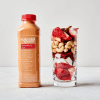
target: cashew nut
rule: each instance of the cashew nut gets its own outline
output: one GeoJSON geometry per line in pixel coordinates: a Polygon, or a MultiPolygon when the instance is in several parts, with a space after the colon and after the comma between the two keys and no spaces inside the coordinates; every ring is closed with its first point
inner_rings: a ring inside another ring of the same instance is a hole
{"type": "Polygon", "coordinates": [[[54,43],[57,47],[59,43],[59,41],[54,41],[54,43]]]}
{"type": "Polygon", "coordinates": [[[69,41],[68,40],[67,45],[72,45],[70,46],[74,47],[74,42],[73,41],[69,41]]]}
{"type": "Polygon", "coordinates": [[[55,41],[52,43],[52,48],[57,48],[58,46],[56,45],[60,43],[56,41],[55,41]]]}
{"type": "Polygon", "coordinates": [[[67,41],[69,42],[65,43],[65,46],[63,42],[59,43],[59,41],[53,41],[52,46],[52,51],[53,53],[60,52],[64,52],[62,51],[67,52],[68,52],[69,48],[74,55],[75,53],[76,48],[77,50],[77,41],[72,42],[74,41],[67,41]]]}
{"type": "Polygon", "coordinates": [[[66,44],[65,47],[67,49],[71,49],[71,46],[66,44]]]}
{"type": "Polygon", "coordinates": [[[75,49],[73,48],[71,48],[71,51],[74,55],[75,53],[75,49]]]}
{"type": "Polygon", "coordinates": [[[69,50],[66,48],[65,47],[64,52],[67,52],[69,50]]]}
{"type": "Polygon", "coordinates": [[[60,49],[63,45],[64,47],[64,43],[62,42],[60,44],[59,42],[59,47],[60,49]]]}
{"type": "Polygon", "coordinates": [[[56,49],[52,49],[52,52],[55,53],[56,53],[56,49]]]}
{"type": "Polygon", "coordinates": [[[62,48],[56,48],[56,51],[59,52],[63,52],[64,50],[64,46],[60,47],[62,48]]]}
{"type": "Polygon", "coordinates": [[[71,50],[71,45],[67,45],[67,42],[65,46],[64,52],[67,52],[70,48],[71,50]]]}

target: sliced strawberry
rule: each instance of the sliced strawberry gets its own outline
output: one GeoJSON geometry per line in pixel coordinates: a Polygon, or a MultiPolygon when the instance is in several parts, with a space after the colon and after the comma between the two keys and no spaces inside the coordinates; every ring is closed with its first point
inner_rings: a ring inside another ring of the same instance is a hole
{"type": "Polygon", "coordinates": [[[80,28],[73,28],[74,31],[78,32],[78,29],[80,28]]]}
{"type": "Polygon", "coordinates": [[[67,75],[59,78],[62,80],[71,80],[71,78],[70,74],[67,75]]]}
{"type": "Polygon", "coordinates": [[[57,62],[55,64],[57,67],[57,62]]]}
{"type": "Polygon", "coordinates": [[[77,32],[74,30],[70,28],[69,27],[69,31],[68,31],[70,36],[74,38],[78,37],[77,36],[77,32]]]}
{"type": "Polygon", "coordinates": [[[67,41],[72,39],[67,33],[63,31],[58,27],[56,27],[52,32],[52,36],[60,38],[62,38],[62,39],[67,41]]]}
{"type": "Polygon", "coordinates": [[[67,57],[71,57],[73,55],[72,52],[67,52],[69,53],[61,53],[61,57],[65,59],[67,57]]]}
{"type": "Polygon", "coordinates": [[[52,57],[55,58],[55,53],[52,53],[52,57]]]}
{"type": "Polygon", "coordinates": [[[62,35],[62,39],[68,41],[72,39],[65,31],[62,35]]]}
{"type": "Polygon", "coordinates": [[[72,77],[74,73],[75,69],[74,67],[70,67],[72,68],[68,68],[68,70],[71,76],[72,77]]]}
{"type": "Polygon", "coordinates": [[[64,76],[56,76],[58,79],[63,80],[71,80],[71,77],[69,73],[68,75],[64,76]]]}
{"type": "Polygon", "coordinates": [[[55,73],[57,77],[65,76],[69,74],[69,71],[61,68],[55,68],[54,74],[55,73]]]}
{"type": "Polygon", "coordinates": [[[67,69],[72,67],[72,66],[66,63],[55,63],[56,67],[59,68],[67,69]]]}
{"type": "Polygon", "coordinates": [[[57,26],[54,30],[53,28],[52,35],[52,36],[61,38],[62,36],[63,31],[58,27],[57,26]]]}
{"type": "Polygon", "coordinates": [[[61,57],[65,59],[66,59],[66,55],[67,56],[65,53],[61,53],[61,57]]]}
{"type": "Polygon", "coordinates": [[[53,41],[57,41],[61,42],[61,38],[52,36],[51,39],[53,41]]]}

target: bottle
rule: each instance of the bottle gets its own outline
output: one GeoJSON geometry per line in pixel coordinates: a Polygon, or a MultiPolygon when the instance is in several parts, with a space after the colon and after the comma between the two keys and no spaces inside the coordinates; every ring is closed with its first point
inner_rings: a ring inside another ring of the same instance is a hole
{"type": "Polygon", "coordinates": [[[23,21],[21,26],[18,30],[17,32],[18,38],[18,66],[19,76],[19,80],[18,84],[20,88],[24,87],[26,88],[30,87],[30,88],[34,87],[38,87],[40,86],[40,82],[39,67],[40,67],[39,62],[39,28],[35,23],[36,19],[36,15],[32,14],[24,14],[23,16],[22,14],[21,20],[23,21]]]}

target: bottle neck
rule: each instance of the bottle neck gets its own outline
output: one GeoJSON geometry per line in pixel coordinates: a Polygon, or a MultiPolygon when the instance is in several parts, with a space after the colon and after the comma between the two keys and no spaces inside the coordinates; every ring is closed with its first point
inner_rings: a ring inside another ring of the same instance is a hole
{"type": "Polygon", "coordinates": [[[35,24],[35,21],[33,20],[28,20],[26,21],[22,21],[22,24],[30,23],[35,24]]]}

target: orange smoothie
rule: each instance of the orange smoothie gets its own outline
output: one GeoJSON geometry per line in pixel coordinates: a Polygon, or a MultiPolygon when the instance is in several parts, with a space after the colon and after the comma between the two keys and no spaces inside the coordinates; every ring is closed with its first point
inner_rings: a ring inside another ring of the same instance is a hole
{"type": "Polygon", "coordinates": [[[31,87],[29,88],[34,87],[39,87],[40,85],[40,79],[39,66],[40,68],[39,61],[39,28],[35,23],[36,19],[36,15],[30,14],[25,14],[24,16],[23,14],[21,20],[23,21],[21,26],[20,27],[17,32],[18,38],[18,63],[19,79],[19,84],[18,82],[19,87],[24,87],[26,88],[31,87]]]}

